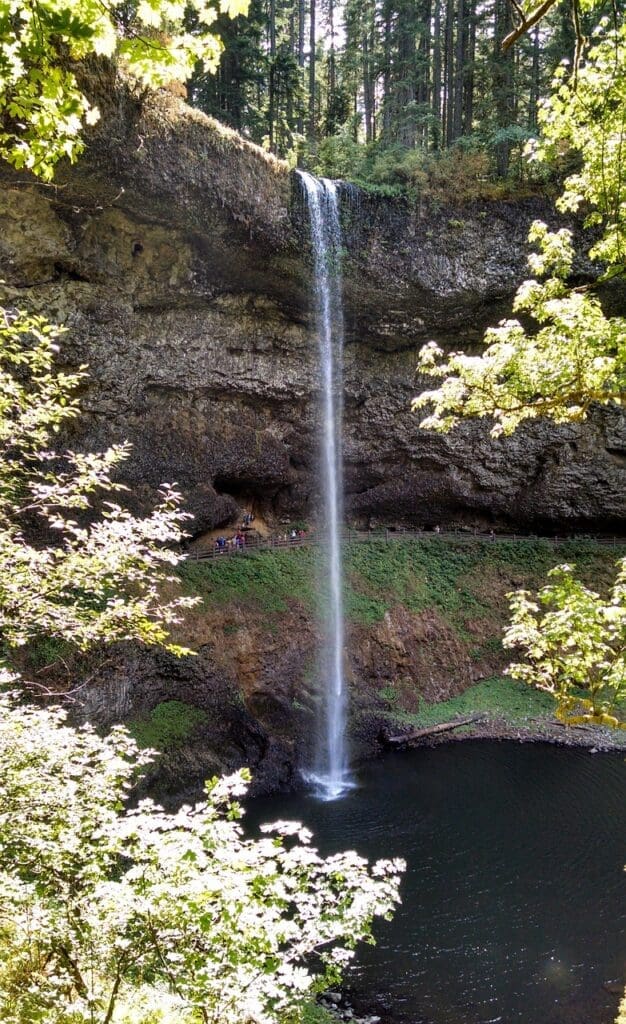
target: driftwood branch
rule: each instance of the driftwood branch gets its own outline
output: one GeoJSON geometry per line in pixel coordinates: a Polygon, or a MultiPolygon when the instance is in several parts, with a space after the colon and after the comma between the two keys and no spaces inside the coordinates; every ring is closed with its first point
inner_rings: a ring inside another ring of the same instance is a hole
{"type": "Polygon", "coordinates": [[[383,738],[386,745],[391,746],[396,746],[409,745],[422,739],[429,736],[453,730],[461,726],[484,720],[485,714],[478,712],[448,722],[398,735],[387,735],[383,738]]]}

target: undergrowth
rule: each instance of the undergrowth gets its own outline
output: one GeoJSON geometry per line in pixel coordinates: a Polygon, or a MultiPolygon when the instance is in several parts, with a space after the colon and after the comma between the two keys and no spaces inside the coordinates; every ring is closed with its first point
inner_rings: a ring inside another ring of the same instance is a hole
{"type": "Polygon", "coordinates": [[[451,541],[440,537],[431,540],[378,542],[353,545],[346,560],[347,568],[353,587],[361,592],[377,594],[386,611],[392,603],[400,602],[413,612],[433,607],[448,613],[482,611],[489,607],[491,594],[483,594],[482,580],[487,576],[499,575],[510,582],[511,587],[541,585],[546,572],[559,562],[575,562],[582,577],[598,582],[602,576],[608,580],[619,551],[602,547],[594,542],[579,541],[566,543],[556,548],[547,541],[451,541]]]}
{"type": "Polygon", "coordinates": [[[352,133],[345,129],[318,142],[314,152],[301,152],[302,164],[318,175],[343,179],[353,183],[370,194],[386,198],[401,197],[413,202],[426,201],[436,206],[444,204],[465,204],[477,201],[492,201],[542,195],[555,186],[550,172],[523,159],[527,133],[518,129],[510,131],[506,140],[511,146],[511,164],[508,176],[501,177],[496,164],[497,147],[505,140],[500,137],[477,137],[467,138],[444,150],[435,152],[400,145],[382,146],[379,142],[361,143],[355,141],[352,133]]]}
{"type": "MultiPolygon", "coordinates": [[[[185,562],[178,568],[185,593],[200,597],[205,607],[216,607],[234,604],[244,609],[270,617],[284,613],[295,601],[314,614],[317,607],[316,566],[319,554],[313,547],[294,547],[293,549],[267,550],[247,555],[222,556],[209,561],[185,562]]],[[[355,622],[372,623],[384,617],[387,605],[363,590],[354,588],[347,582],[344,596],[347,617],[355,622]]]]}
{"type": "Polygon", "coordinates": [[[303,1007],[301,1020],[303,1024],[336,1024],[337,1017],[324,1007],[316,1003],[308,1003],[303,1007]]]}
{"type": "Polygon", "coordinates": [[[47,667],[63,659],[71,657],[76,651],[75,646],[67,641],[59,638],[43,636],[29,642],[26,651],[28,666],[31,670],[36,671],[42,668],[47,667]]]}
{"type": "Polygon", "coordinates": [[[180,701],[172,700],[159,703],[145,716],[136,718],[127,723],[128,728],[140,747],[166,752],[176,749],[181,746],[196,727],[206,721],[207,715],[204,711],[180,701]]]}
{"type": "MultiPolygon", "coordinates": [[[[545,540],[502,541],[474,540],[452,541],[443,537],[420,540],[379,540],[345,545],[345,608],[348,621],[366,626],[381,621],[389,610],[400,604],[413,613],[433,608],[447,619],[464,641],[476,634],[475,622],[494,622],[494,632],[479,630],[482,642],[471,649],[474,658],[498,649],[498,631],[495,622],[502,624],[508,607],[503,594],[516,588],[536,589],[544,584],[547,571],[559,562],[575,563],[581,579],[593,588],[601,589],[613,579],[615,560],[626,552],[626,546],[613,548],[582,540],[555,545],[545,540]]],[[[273,617],[284,612],[295,602],[314,612],[316,603],[315,568],[319,553],[313,546],[275,551],[264,551],[247,556],[226,556],[207,562],[185,562],[179,569],[186,592],[201,596],[206,607],[233,604],[273,617]]]]}
{"type": "Polygon", "coordinates": [[[312,608],[314,600],[314,548],[296,548],[292,550],[263,551],[248,555],[222,556],[211,561],[182,563],[178,569],[186,592],[201,597],[205,605],[223,605],[234,602],[269,613],[283,613],[292,599],[312,608]]]}

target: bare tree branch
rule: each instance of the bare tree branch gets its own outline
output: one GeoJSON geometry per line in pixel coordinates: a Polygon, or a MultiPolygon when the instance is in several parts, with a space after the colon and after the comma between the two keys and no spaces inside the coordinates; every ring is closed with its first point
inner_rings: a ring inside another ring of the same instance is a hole
{"type": "Polygon", "coordinates": [[[557,0],[545,0],[537,8],[503,39],[501,46],[502,52],[505,52],[513,45],[539,21],[543,18],[548,11],[557,3],[557,0]]]}

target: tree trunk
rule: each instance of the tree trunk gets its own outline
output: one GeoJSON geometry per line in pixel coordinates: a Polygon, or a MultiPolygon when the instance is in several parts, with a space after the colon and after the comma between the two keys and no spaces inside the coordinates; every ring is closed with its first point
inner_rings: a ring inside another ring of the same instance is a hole
{"type": "Polygon", "coordinates": [[[389,735],[383,736],[383,742],[390,746],[402,746],[409,745],[424,738],[456,729],[462,726],[469,724],[477,723],[485,720],[486,716],[483,712],[476,712],[447,722],[432,726],[397,735],[389,735]]]}
{"type": "Polygon", "coordinates": [[[463,105],[463,134],[468,135],[472,134],[473,124],[474,96],[474,69],[476,54],[476,0],[465,0],[468,4],[467,21],[468,43],[465,64],[463,105]]]}
{"type": "Polygon", "coordinates": [[[374,90],[372,78],[371,61],[371,39],[366,26],[362,39],[362,50],[363,62],[362,64],[363,76],[364,117],[366,142],[371,142],[374,138],[374,90]]]}
{"type": "Polygon", "coordinates": [[[276,113],[275,109],[276,87],[275,74],[276,76],[276,0],[269,0],[269,55],[270,59],[269,70],[268,93],[268,124],[269,146],[270,152],[275,153],[276,149],[275,128],[275,119],[276,113]]]}
{"type": "Polygon", "coordinates": [[[427,147],[429,134],[427,118],[431,89],[431,47],[432,41],[431,30],[432,4],[431,0],[423,0],[421,14],[420,37],[418,52],[417,75],[417,99],[419,107],[420,125],[420,141],[422,146],[427,147]]]}
{"type": "Polygon", "coordinates": [[[310,11],[309,42],[310,46],[309,65],[308,140],[314,147],[316,135],[316,0],[310,0],[310,11]]]}
{"type": "MultiPolygon", "coordinates": [[[[512,25],[508,0],[495,0],[494,52],[493,59],[493,94],[496,113],[496,124],[501,133],[514,122],[514,87],[513,62],[514,56],[512,47],[503,54],[501,48],[502,41],[511,29],[512,25]]],[[[496,169],[499,177],[504,177],[508,174],[510,155],[510,141],[503,137],[496,145],[496,169]]]]}
{"type": "Polygon", "coordinates": [[[332,135],[335,131],[337,126],[336,109],[336,56],[335,47],[334,0],[328,0],[329,35],[328,72],[328,90],[327,109],[326,128],[327,134],[332,135]]]}
{"type": "Polygon", "coordinates": [[[400,13],[398,31],[397,74],[395,84],[395,112],[398,124],[397,133],[397,138],[400,143],[408,148],[415,147],[417,129],[415,113],[416,87],[415,73],[416,69],[416,38],[415,25],[409,14],[408,9],[403,9],[400,13]]]}
{"type": "Polygon", "coordinates": [[[432,85],[432,102],[431,106],[433,118],[432,145],[436,151],[441,147],[441,110],[442,70],[441,35],[441,0],[434,0],[434,9],[432,73],[433,78],[432,85]]]}
{"type": "Polygon", "coordinates": [[[536,131],[538,122],[537,118],[539,94],[539,27],[538,25],[534,28],[532,40],[532,62],[529,101],[528,122],[528,126],[531,131],[536,131]]]}
{"type": "Polygon", "coordinates": [[[465,65],[466,22],[464,0],[457,0],[458,4],[457,11],[457,23],[455,55],[454,91],[452,140],[458,139],[462,134],[463,92],[465,65]]]}
{"type": "Polygon", "coordinates": [[[384,0],[383,59],[383,114],[382,137],[384,142],[389,143],[392,137],[391,81],[391,33],[392,15],[391,0],[384,0]]]}
{"type": "Polygon", "coordinates": [[[445,83],[444,96],[444,134],[446,145],[450,145],[454,137],[454,123],[453,119],[454,101],[454,31],[453,27],[454,17],[454,0],[446,0],[445,38],[444,59],[444,79],[445,83]]]}

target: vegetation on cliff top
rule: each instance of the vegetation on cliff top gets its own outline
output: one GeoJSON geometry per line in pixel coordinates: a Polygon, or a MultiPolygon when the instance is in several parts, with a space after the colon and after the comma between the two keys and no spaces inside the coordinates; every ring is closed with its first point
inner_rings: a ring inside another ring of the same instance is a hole
{"type": "MultiPolygon", "coordinates": [[[[501,43],[516,23],[521,7],[500,0],[419,0],[349,0],[343,1],[287,0],[269,5],[252,0],[247,18],[217,22],[225,46],[217,71],[195,73],[190,88],[191,102],[281,156],[288,157],[323,175],[351,180],[386,194],[445,196],[458,201],[478,195],[497,197],[508,190],[537,187],[546,180],[546,169],[528,165],[521,157],[526,140],[538,132],[538,109],[560,60],[573,60],[577,38],[564,3],[550,12],[539,29],[521,39],[515,49],[501,50],[501,43]]],[[[587,11],[582,14],[583,31],[589,30],[587,11]]]]}

